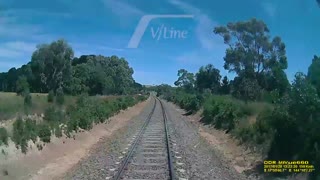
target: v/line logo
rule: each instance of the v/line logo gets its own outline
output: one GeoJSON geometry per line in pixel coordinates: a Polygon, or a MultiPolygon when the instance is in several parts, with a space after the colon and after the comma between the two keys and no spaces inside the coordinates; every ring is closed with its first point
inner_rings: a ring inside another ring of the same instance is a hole
{"type": "Polygon", "coordinates": [[[152,26],[151,28],[151,32],[153,39],[155,39],[160,40],[161,38],[166,39],[185,39],[187,37],[188,31],[184,30],[179,30],[175,29],[172,27],[168,29],[168,28],[163,25],[159,26],[156,31],[152,26]]]}
{"type": "MultiPolygon", "coordinates": [[[[130,40],[127,47],[130,48],[137,48],[141,40],[141,39],[145,32],[149,24],[152,19],[163,18],[192,18],[195,16],[193,15],[144,15],[140,20],[135,30],[135,31],[130,40]]],[[[185,30],[176,30],[173,28],[169,28],[169,29],[163,25],[160,27],[158,27],[156,31],[152,28],[151,27],[152,36],[155,40],[156,36],[158,41],[162,37],[165,39],[182,38],[186,38],[186,36],[188,32],[185,30]]]]}

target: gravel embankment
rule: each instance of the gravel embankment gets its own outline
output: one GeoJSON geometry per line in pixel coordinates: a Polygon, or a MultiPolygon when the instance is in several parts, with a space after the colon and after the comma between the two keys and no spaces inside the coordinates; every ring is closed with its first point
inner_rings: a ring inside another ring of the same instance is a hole
{"type": "Polygon", "coordinates": [[[175,166],[177,170],[177,176],[183,178],[193,180],[201,180],[199,179],[208,180],[245,180],[249,178],[241,174],[237,173],[234,169],[224,162],[222,158],[215,152],[205,140],[201,138],[196,127],[184,118],[182,111],[178,111],[172,103],[164,102],[166,110],[168,115],[171,137],[175,143],[174,151],[176,151],[175,166]]]}

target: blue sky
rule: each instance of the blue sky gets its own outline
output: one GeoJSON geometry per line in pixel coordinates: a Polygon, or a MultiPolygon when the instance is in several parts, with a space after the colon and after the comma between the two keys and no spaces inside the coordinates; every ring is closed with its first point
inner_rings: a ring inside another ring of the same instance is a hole
{"type": "Polygon", "coordinates": [[[196,72],[200,66],[211,63],[220,70],[222,75],[227,75],[227,71],[223,70],[223,58],[226,48],[221,37],[214,35],[212,31],[215,26],[255,17],[262,20],[268,25],[272,36],[279,35],[286,44],[289,67],[286,72],[291,81],[296,71],[306,72],[314,54],[320,55],[320,9],[315,0],[246,0],[242,1],[228,0],[221,1],[207,0],[200,1],[192,0],[79,0],[57,0],[53,1],[33,0],[0,0],[0,72],[6,71],[12,67],[19,67],[29,61],[32,53],[38,43],[48,43],[59,38],[64,38],[70,43],[75,52],[75,56],[86,54],[117,55],[126,58],[135,71],[134,78],[139,82],[145,84],[156,84],[165,83],[172,84],[177,78],[177,69],[184,68],[192,72],[196,72]],[[157,18],[150,21],[140,41],[138,48],[126,48],[142,16],[152,14],[171,14],[194,15],[194,18],[157,18]],[[167,37],[159,36],[160,28],[167,29],[167,37]],[[175,29],[176,37],[169,37],[172,29],[175,29]]]}

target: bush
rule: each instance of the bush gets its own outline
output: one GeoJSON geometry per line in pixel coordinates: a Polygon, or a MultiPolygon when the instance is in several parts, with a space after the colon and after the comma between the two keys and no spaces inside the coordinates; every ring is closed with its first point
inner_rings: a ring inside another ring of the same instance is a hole
{"type": "Polygon", "coordinates": [[[54,91],[52,90],[50,91],[49,92],[47,96],[47,101],[50,103],[54,102],[54,96],[55,98],[54,91]]]}
{"type": "Polygon", "coordinates": [[[58,105],[63,105],[65,100],[64,98],[64,94],[62,89],[60,88],[57,90],[56,101],[58,105]]]}
{"type": "Polygon", "coordinates": [[[28,114],[30,110],[30,109],[32,106],[32,98],[29,92],[25,94],[24,99],[24,109],[26,114],[28,114]]]}
{"type": "Polygon", "coordinates": [[[21,136],[25,135],[23,134],[24,132],[24,126],[23,128],[24,124],[22,123],[24,123],[21,117],[18,117],[14,123],[13,124],[13,132],[12,139],[15,143],[16,145],[20,145],[20,142],[21,136]]]}
{"type": "Polygon", "coordinates": [[[83,95],[78,98],[75,106],[72,105],[67,107],[66,111],[67,119],[67,128],[65,132],[68,137],[70,137],[72,132],[75,131],[77,132],[78,128],[87,130],[91,129],[94,123],[100,123],[105,122],[106,119],[118,112],[122,109],[124,109],[137,103],[136,99],[130,96],[118,98],[114,100],[104,100],[98,97],[90,98],[85,95],[83,95]]]}
{"type": "Polygon", "coordinates": [[[110,117],[111,111],[111,107],[109,103],[106,102],[108,101],[104,101],[104,102],[97,104],[97,105],[94,110],[94,116],[96,117],[96,121],[94,122],[98,123],[102,123],[105,122],[106,119],[110,117]]]}
{"type": "Polygon", "coordinates": [[[201,95],[191,94],[181,91],[177,91],[171,96],[167,95],[165,98],[166,100],[171,101],[176,104],[190,113],[194,113],[200,109],[202,105],[203,101],[203,97],[201,95]]]}
{"type": "Polygon", "coordinates": [[[214,125],[217,129],[222,129],[227,130],[229,131],[234,129],[236,125],[239,121],[245,114],[241,111],[239,104],[232,100],[221,97],[219,97],[211,96],[205,103],[203,109],[203,122],[209,123],[214,125]]]}
{"type": "Polygon", "coordinates": [[[28,152],[27,151],[27,141],[28,141],[24,123],[21,117],[18,117],[16,121],[13,124],[13,132],[12,139],[14,142],[17,148],[21,147],[21,151],[24,153],[28,152]]]}
{"type": "Polygon", "coordinates": [[[42,123],[43,124],[39,124],[38,127],[38,135],[41,141],[46,143],[50,143],[51,137],[51,133],[50,126],[48,124],[42,123]]]}
{"type": "Polygon", "coordinates": [[[147,98],[147,97],[143,95],[139,95],[137,98],[138,101],[141,102],[146,100],[147,98]]]}
{"type": "Polygon", "coordinates": [[[55,136],[59,138],[62,137],[63,133],[62,135],[62,130],[59,124],[56,124],[55,128],[54,129],[55,136]]]}
{"type": "Polygon", "coordinates": [[[35,143],[37,139],[37,128],[36,121],[28,118],[25,122],[26,140],[27,139],[29,140],[30,139],[35,143]]]}
{"type": "Polygon", "coordinates": [[[250,124],[244,127],[236,127],[233,133],[232,133],[235,138],[239,139],[241,143],[246,143],[246,144],[251,146],[252,147],[257,147],[263,154],[267,154],[275,132],[273,128],[272,127],[272,121],[270,121],[270,117],[272,117],[273,110],[268,108],[261,112],[260,112],[256,119],[256,123],[250,124]]]}
{"type": "Polygon", "coordinates": [[[60,122],[64,119],[64,115],[62,111],[58,109],[53,106],[49,106],[45,111],[44,116],[44,120],[48,121],[49,122],[60,122]]]}
{"type": "Polygon", "coordinates": [[[0,127],[0,147],[2,144],[7,145],[8,145],[8,134],[7,130],[3,127],[0,127]]]}

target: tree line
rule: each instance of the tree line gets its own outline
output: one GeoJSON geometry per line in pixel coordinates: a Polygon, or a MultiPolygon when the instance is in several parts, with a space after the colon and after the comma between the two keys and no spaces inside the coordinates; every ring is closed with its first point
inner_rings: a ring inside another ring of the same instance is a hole
{"type": "Polygon", "coordinates": [[[52,91],[56,94],[57,92],[61,91],[67,94],[76,95],[86,93],[93,95],[99,94],[103,95],[118,94],[127,94],[136,93],[142,90],[142,85],[134,81],[132,76],[134,72],[125,59],[115,56],[107,57],[99,55],[83,55],[79,57],[74,57],[74,52],[71,46],[64,40],[60,39],[49,44],[42,44],[38,45],[36,50],[32,53],[31,61],[19,68],[12,68],[7,72],[0,73],[0,91],[11,92],[16,92],[20,94],[26,91],[30,92],[45,93],[52,91]]]}
{"type": "Polygon", "coordinates": [[[308,73],[297,72],[292,83],[290,83],[284,71],[288,66],[288,61],[286,55],[286,46],[279,36],[271,38],[270,32],[266,24],[262,20],[253,19],[246,21],[232,22],[224,26],[214,27],[213,34],[223,37],[224,43],[228,45],[224,59],[224,68],[237,76],[230,81],[226,76],[222,77],[219,70],[211,64],[201,67],[197,73],[191,73],[184,69],[178,71],[178,80],[174,83],[176,87],[163,84],[155,88],[159,95],[177,104],[192,114],[202,108],[202,122],[214,125],[218,129],[222,129],[231,134],[241,142],[252,147],[258,147],[267,159],[292,160],[307,160],[314,165],[316,170],[308,178],[313,179],[320,178],[319,172],[320,164],[320,136],[318,132],[320,128],[320,57],[315,55],[308,69],[308,73]],[[254,123],[249,123],[247,118],[254,115],[256,117],[254,123]]]}

